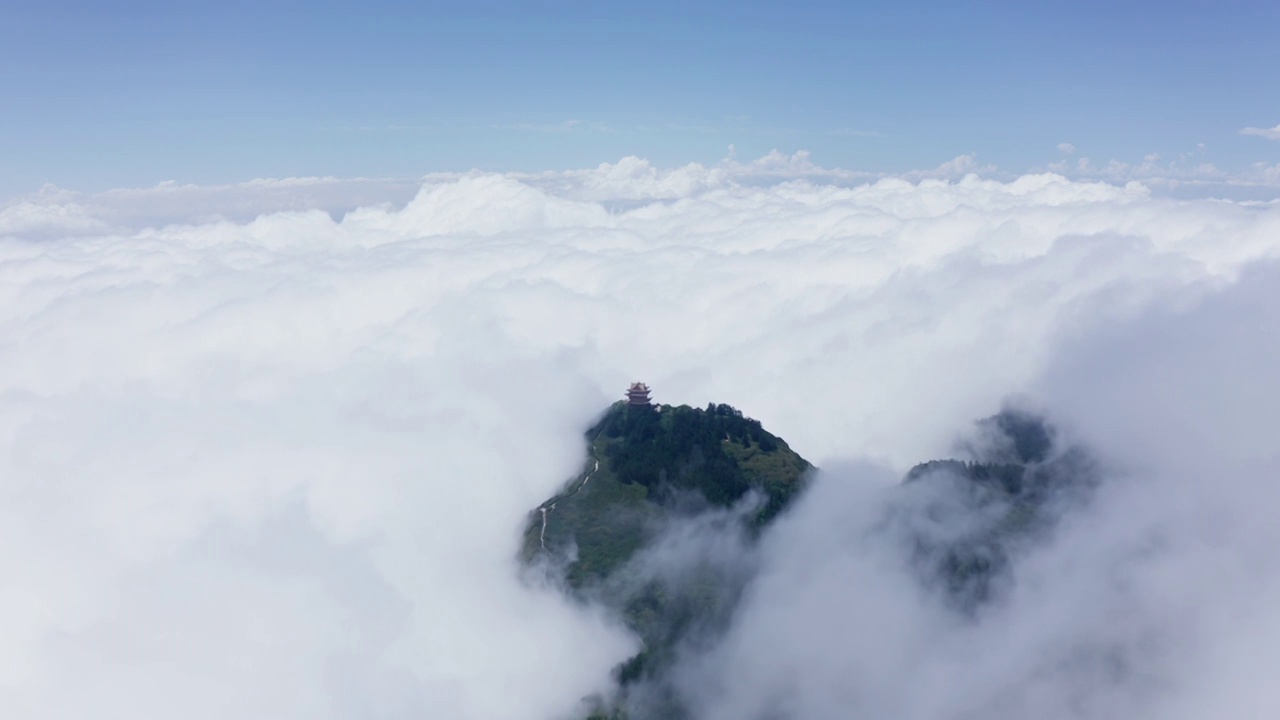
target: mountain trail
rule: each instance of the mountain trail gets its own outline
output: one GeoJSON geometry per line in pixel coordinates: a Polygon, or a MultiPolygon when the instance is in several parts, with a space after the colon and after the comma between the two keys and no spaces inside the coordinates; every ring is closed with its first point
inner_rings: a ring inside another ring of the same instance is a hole
{"type": "MultiPolygon", "coordinates": [[[[539,508],[542,518],[540,537],[540,544],[543,551],[546,551],[545,536],[548,514],[555,509],[556,503],[551,503],[539,508]]],[[[586,474],[581,483],[573,490],[561,497],[566,498],[572,496],[584,488],[590,479],[599,469],[600,462],[596,459],[592,470],[586,474]]]]}

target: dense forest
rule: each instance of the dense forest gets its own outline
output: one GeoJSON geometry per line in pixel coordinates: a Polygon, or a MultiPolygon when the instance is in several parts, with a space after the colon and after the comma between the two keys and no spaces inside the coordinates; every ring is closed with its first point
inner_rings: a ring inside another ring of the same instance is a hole
{"type": "Polygon", "coordinates": [[[620,405],[593,428],[589,436],[608,439],[603,447],[610,467],[621,482],[639,484],[648,489],[652,500],[668,506],[683,493],[691,493],[713,505],[726,506],[738,501],[751,489],[763,492],[768,497],[756,520],[762,525],[783,509],[802,484],[799,479],[810,464],[790,451],[785,442],[763,429],[760,422],[723,403],[702,409],[680,406],[661,408],[620,405]]]}

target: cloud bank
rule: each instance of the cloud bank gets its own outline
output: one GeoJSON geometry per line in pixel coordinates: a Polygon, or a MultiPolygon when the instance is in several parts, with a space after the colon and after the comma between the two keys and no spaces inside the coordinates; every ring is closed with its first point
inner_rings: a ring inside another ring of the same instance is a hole
{"type": "Polygon", "coordinates": [[[1280,327],[1279,265],[1268,263],[1204,298],[1154,307],[1131,318],[1103,323],[1063,339],[1049,367],[1030,387],[1064,424],[1069,435],[1106,459],[1099,495],[1086,510],[1070,513],[1048,542],[1023,548],[1002,596],[973,615],[958,613],[915,575],[910,552],[886,529],[885,518],[913,511],[914,532],[962,536],[975,521],[973,510],[960,511],[913,491],[883,491],[898,475],[864,464],[832,468],[763,550],[763,572],[732,633],[715,652],[690,659],[685,686],[703,718],[839,717],[954,718],[1145,718],[1270,717],[1280,710],[1280,702],[1263,670],[1280,660],[1274,632],[1280,620],[1280,561],[1272,550],[1280,539],[1271,509],[1279,499],[1280,457],[1275,451],[1274,431],[1280,424],[1280,388],[1272,376],[1280,351],[1271,338],[1280,327]]]}
{"type": "Polygon", "coordinates": [[[167,203],[159,192],[131,204],[54,191],[0,209],[0,539],[0,638],[0,711],[7,717],[554,718],[606,684],[608,668],[634,651],[634,641],[605,618],[517,580],[514,552],[525,514],[580,468],[582,428],[634,378],[649,381],[659,402],[735,404],[831,473],[769,551],[770,570],[728,646],[739,649],[725,671],[757,681],[752,692],[703,698],[707,717],[766,717],[769,707],[845,715],[853,708],[919,717],[1033,710],[1045,717],[1102,717],[1124,708],[1154,718],[1165,706],[1127,691],[1073,706],[1071,638],[1140,622],[1121,638],[1137,645],[1182,621],[1192,628],[1155,653],[1149,679],[1190,718],[1224,698],[1263,692],[1254,671],[1273,651],[1255,630],[1276,627],[1269,508],[1274,476],[1276,279],[1280,205],[1160,198],[1138,183],[1079,182],[1050,172],[999,181],[968,174],[974,159],[916,177],[873,180],[781,154],[751,163],[659,170],[636,158],[590,170],[522,176],[476,173],[427,179],[418,190],[299,181],[338,190],[278,212],[256,211],[283,201],[278,185],[185,190],[189,199],[167,203]],[[822,531],[870,514],[875,495],[915,461],[946,454],[958,430],[1012,393],[1030,393],[1137,479],[1031,562],[1031,582],[994,625],[954,628],[885,568],[880,549],[822,531]],[[1166,552],[1128,575],[1135,587],[1111,588],[1111,553],[1144,553],[1153,541],[1166,552]],[[966,662],[969,646],[990,649],[985,663],[966,662]],[[208,195],[241,212],[209,212],[208,195]]]}

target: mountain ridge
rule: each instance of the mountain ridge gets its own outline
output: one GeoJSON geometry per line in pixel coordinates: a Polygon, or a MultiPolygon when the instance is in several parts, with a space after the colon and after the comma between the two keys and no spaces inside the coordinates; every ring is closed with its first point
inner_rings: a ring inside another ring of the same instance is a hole
{"type": "MultiPolygon", "coordinates": [[[[607,608],[641,641],[642,651],[614,668],[613,696],[590,699],[583,713],[590,720],[682,720],[690,716],[673,670],[682,654],[703,652],[725,636],[740,600],[758,571],[752,547],[809,486],[817,469],[759,423],[731,406],[713,403],[704,408],[650,404],[645,390],[610,406],[585,433],[586,457],[582,471],[530,514],[519,554],[526,565],[543,567],[571,598],[607,608]],[[734,549],[716,556],[717,543],[734,549]]],[[[1086,501],[1097,480],[1091,456],[1076,446],[1063,447],[1057,430],[1037,414],[1007,407],[978,423],[974,439],[958,448],[967,459],[930,460],[910,468],[886,504],[885,537],[895,543],[923,587],[963,616],[979,613],[1014,582],[1014,565],[1021,551],[1049,533],[1062,513],[1086,501]],[[962,532],[936,532],[939,511],[959,522],[962,532]]]]}

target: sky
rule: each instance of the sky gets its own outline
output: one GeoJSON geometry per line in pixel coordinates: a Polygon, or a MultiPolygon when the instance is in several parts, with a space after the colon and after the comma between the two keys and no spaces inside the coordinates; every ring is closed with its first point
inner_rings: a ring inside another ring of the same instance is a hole
{"type": "Polygon", "coordinates": [[[1222,172],[1242,173],[1256,163],[1280,164],[1280,142],[1242,129],[1268,130],[1280,123],[1280,102],[1272,69],[1280,65],[1280,10],[1266,2],[1072,3],[867,3],[369,2],[176,3],[129,0],[113,3],[12,0],[0,9],[0,198],[33,192],[46,184],[85,191],[175,183],[229,183],[258,178],[315,176],[412,178],[438,171],[527,171],[588,167],[634,155],[664,166],[717,162],[733,148],[743,158],[808,150],[821,165],[886,173],[933,166],[963,154],[1016,174],[1064,160],[1139,164],[1150,155],[1185,169],[1209,163],[1222,172]]]}

